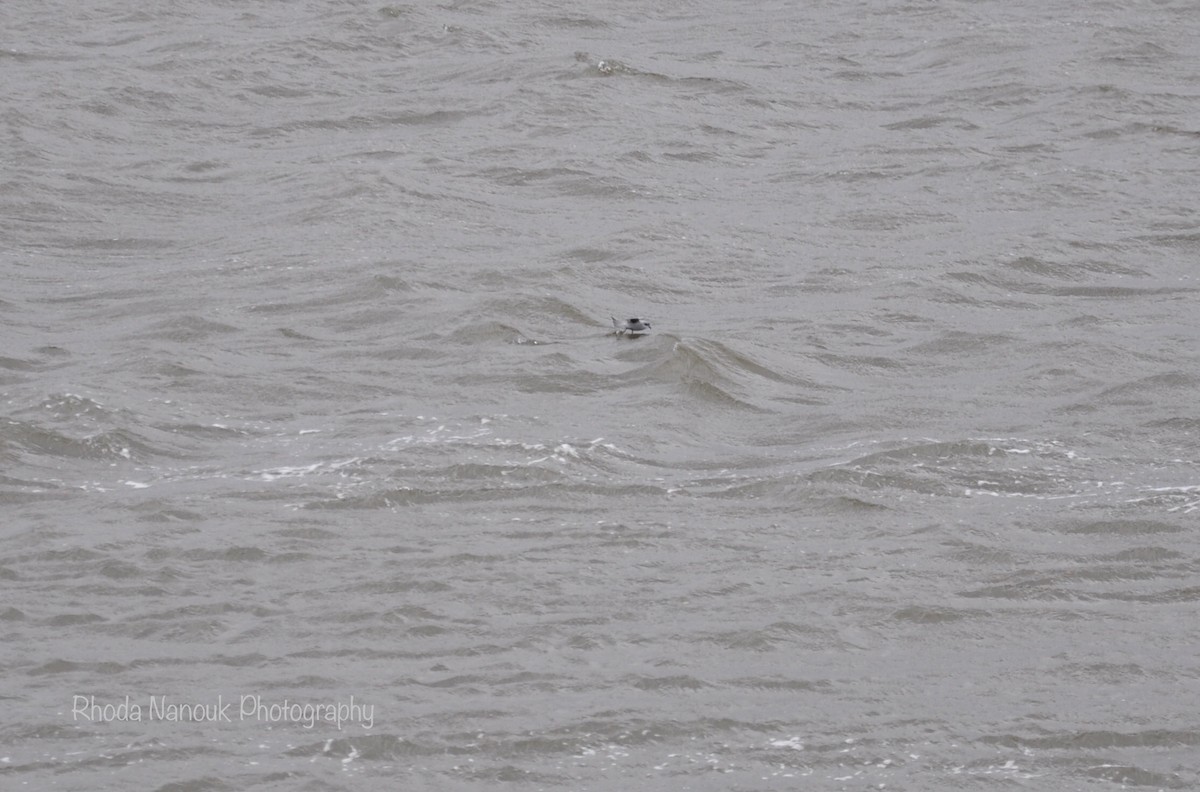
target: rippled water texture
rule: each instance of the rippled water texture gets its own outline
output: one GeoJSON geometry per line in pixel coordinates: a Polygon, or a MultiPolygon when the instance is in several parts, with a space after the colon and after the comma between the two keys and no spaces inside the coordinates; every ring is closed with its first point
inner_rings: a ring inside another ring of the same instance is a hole
{"type": "Polygon", "coordinates": [[[0,788],[85,790],[830,790],[1191,789],[1200,782],[1198,343],[1200,20],[1193,2],[523,3],[226,2],[156,3],[7,0],[0,9],[0,263],[0,621],[0,788]],[[650,333],[614,336],[610,316],[650,320],[650,333]]]}

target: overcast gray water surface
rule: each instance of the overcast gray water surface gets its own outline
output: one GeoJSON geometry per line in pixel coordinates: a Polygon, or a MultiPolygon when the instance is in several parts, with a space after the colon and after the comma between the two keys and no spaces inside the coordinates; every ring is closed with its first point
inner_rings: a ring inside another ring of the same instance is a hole
{"type": "Polygon", "coordinates": [[[1200,215],[1200,15],[1193,0],[1098,2],[453,2],[5,1],[0,10],[0,785],[5,789],[194,792],[217,790],[1033,790],[1194,789],[1200,782],[1200,411],[1200,215]],[[650,320],[649,334],[613,336],[612,316],[650,320]]]}

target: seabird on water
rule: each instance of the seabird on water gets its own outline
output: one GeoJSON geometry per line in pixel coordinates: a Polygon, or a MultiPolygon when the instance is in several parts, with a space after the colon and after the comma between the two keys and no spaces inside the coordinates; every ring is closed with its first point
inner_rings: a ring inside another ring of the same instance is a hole
{"type": "Polygon", "coordinates": [[[617,336],[628,332],[631,334],[636,334],[644,332],[651,328],[650,323],[641,320],[637,318],[630,318],[623,324],[619,323],[615,317],[612,317],[613,326],[617,331],[617,336]]]}

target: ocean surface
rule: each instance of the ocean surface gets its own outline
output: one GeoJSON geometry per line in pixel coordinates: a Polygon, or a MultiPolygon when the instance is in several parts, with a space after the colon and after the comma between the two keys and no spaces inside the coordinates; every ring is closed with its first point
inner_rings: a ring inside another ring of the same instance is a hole
{"type": "Polygon", "coordinates": [[[531,790],[1195,790],[1200,780],[1200,18],[1194,0],[795,2],[502,2],[4,0],[0,23],[0,788],[105,791],[531,790]],[[612,317],[649,320],[650,333],[614,335],[612,317]]]}

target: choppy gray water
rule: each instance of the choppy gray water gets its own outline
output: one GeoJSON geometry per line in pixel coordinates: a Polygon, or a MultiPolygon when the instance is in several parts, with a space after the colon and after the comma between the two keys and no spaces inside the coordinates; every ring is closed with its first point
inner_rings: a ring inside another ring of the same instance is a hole
{"type": "Polygon", "coordinates": [[[1198,259],[1200,252],[1200,17],[1193,2],[554,3],[203,2],[161,3],[7,0],[0,9],[2,97],[0,368],[1,785],[4,789],[311,790],[1185,789],[1200,783],[1200,515],[1198,259]],[[615,338],[609,316],[648,318],[651,334],[615,338]]]}

